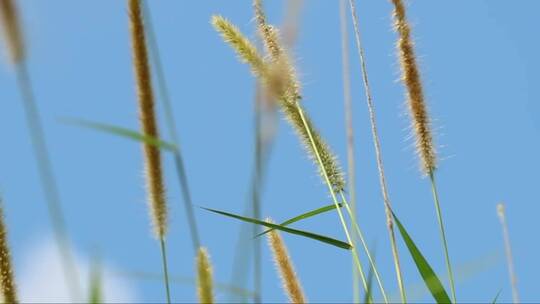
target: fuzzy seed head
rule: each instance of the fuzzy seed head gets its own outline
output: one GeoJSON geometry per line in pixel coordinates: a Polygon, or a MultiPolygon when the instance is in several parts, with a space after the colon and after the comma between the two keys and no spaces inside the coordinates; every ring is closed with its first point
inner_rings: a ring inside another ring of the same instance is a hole
{"type": "Polygon", "coordinates": [[[411,37],[411,29],[406,17],[405,7],[402,0],[392,0],[394,7],[394,29],[399,34],[399,38],[397,42],[397,49],[399,56],[402,75],[402,80],[407,90],[407,96],[408,106],[412,122],[412,127],[415,133],[416,141],[416,148],[421,160],[421,166],[424,173],[428,174],[433,172],[436,168],[437,159],[432,136],[430,119],[428,113],[423,91],[419,70],[414,49],[414,44],[411,37]]]}
{"type": "Polygon", "coordinates": [[[11,256],[7,239],[7,234],[6,227],[4,221],[3,211],[0,199],[0,279],[1,287],[3,298],[6,303],[18,303],[16,288],[14,280],[13,269],[12,267],[11,256]]]}
{"type": "MultiPolygon", "coordinates": [[[[139,118],[143,134],[159,139],[159,134],[155,114],[150,69],[146,44],[145,31],[141,9],[140,0],[129,0],[129,9],[133,59],[133,63],[135,72],[137,89],[139,113],[139,118]]],[[[158,148],[152,145],[145,143],[143,146],[146,182],[148,197],[155,233],[158,238],[162,238],[166,234],[167,228],[167,210],[160,152],[158,148]]]]}
{"type": "MultiPolygon", "coordinates": [[[[301,284],[296,274],[291,260],[288,254],[287,249],[278,231],[277,230],[273,230],[268,233],[268,242],[273,255],[274,260],[282,281],[284,290],[289,298],[290,303],[306,303],[306,299],[303,292],[301,284]]],[[[271,222],[268,218],[266,222],[271,222]]]]}
{"type": "Polygon", "coordinates": [[[221,16],[215,15],[211,17],[211,23],[216,30],[220,33],[225,42],[227,42],[236,52],[241,61],[250,65],[254,74],[259,77],[265,74],[265,69],[266,69],[264,61],[254,45],[242,34],[238,28],[229,21],[221,16]]]}
{"type": "Polygon", "coordinates": [[[7,46],[11,61],[14,63],[18,63],[24,59],[25,53],[23,37],[16,6],[13,0],[0,0],[0,17],[4,31],[4,35],[6,46],[7,46]]]}
{"type": "Polygon", "coordinates": [[[234,48],[243,62],[250,64],[254,73],[266,87],[270,96],[274,97],[280,101],[281,108],[286,118],[296,132],[309,155],[319,167],[319,172],[324,182],[326,174],[334,190],[343,191],[345,187],[344,175],[336,158],[326,143],[315,129],[309,118],[302,109],[300,104],[301,96],[299,92],[299,84],[293,67],[281,43],[277,29],[267,24],[259,2],[255,1],[255,6],[257,22],[269,54],[269,62],[265,61],[258,53],[253,45],[238,29],[223,17],[217,16],[212,16],[212,24],[222,35],[224,40],[234,48]],[[318,163],[317,153],[319,155],[323,164],[318,163]],[[310,132],[315,143],[311,145],[310,132]],[[306,124],[305,125],[301,115],[305,116],[306,124]]]}
{"type": "Polygon", "coordinates": [[[213,280],[212,267],[207,250],[201,247],[198,251],[197,260],[196,262],[197,266],[197,280],[199,303],[214,303],[213,288],[213,280]]]}

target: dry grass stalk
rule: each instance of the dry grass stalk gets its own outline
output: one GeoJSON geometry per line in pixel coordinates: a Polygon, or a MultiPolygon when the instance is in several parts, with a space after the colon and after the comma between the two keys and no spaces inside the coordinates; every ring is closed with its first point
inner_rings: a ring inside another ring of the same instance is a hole
{"type": "Polygon", "coordinates": [[[7,237],[6,224],[5,226],[4,220],[3,209],[0,202],[0,279],[3,298],[6,303],[17,303],[18,301],[15,283],[14,280],[13,270],[11,258],[7,237]]]}
{"type": "Polygon", "coordinates": [[[212,267],[207,250],[201,247],[198,252],[197,259],[197,280],[199,303],[214,303],[213,286],[213,280],[212,267]]]}
{"type": "Polygon", "coordinates": [[[7,47],[8,47],[9,56],[13,63],[19,63],[24,59],[25,55],[24,42],[16,6],[13,0],[0,0],[0,16],[1,20],[7,47]]]}
{"type": "Polygon", "coordinates": [[[399,36],[397,44],[398,51],[402,73],[402,81],[406,87],[409,110],[412,120],[412,124],[416,137],[416,148],[421,160],[421,166],[424,173],[429,174],[433,172],[436,168],[437,159],[432,137],[430,121],[424,97],[423,89],[411,34],[411,28],[407,20],[406,15],[405,8],[402,0],[392,0],[394,7],[394,27],[399,36]]]}
{"type": "Polygon", "coordinates": [[[291,260],[288,254],[287,249],[278,231],[272,230],[268,235],[269,246],[271,248],[276,266],[280,274],[284,289],[288,296],[291,303],[306,303],[306,299],[303,292],[301,284],[296,274],[291,260]]]}
{"type": "MultiPolygon", "coordinates": [[[[139,107],[139,115],[142,131],[146,135],[159,138],[158,130],[154,107],[154,98],[152,88],[151,77],[146,42],[144,25],[142,17],[141,8],[139,0],[129,0],[129,6],[131,37],[132,42],[133,62],[136,77],[137,91],[139,107]]],[[[149,144],[143,144],[148,196],[155,232],[159,238],[163,238],[167,230],[167,210],[160,152],[159,148],[149,144]]]]}

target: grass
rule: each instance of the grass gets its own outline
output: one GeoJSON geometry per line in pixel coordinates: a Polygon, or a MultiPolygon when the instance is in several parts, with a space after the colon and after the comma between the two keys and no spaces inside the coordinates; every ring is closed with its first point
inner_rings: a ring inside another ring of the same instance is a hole
{"type": "MultiPolygon", "coordinates": [[[[375,107],[375,103],[355,0],[339,1],[345,129],[347,158],[347,175],[342,171],[338,158],[308,113],[309,101],[304,100],[304,94],[293,43],[301,32],[291,20],[299,17],[298,11],[292,12],[283,30],[269,22],[262,0],[253,0],[253,25],[262,45],[260,49],[230,21],[218,15],[211,16],[211,24],[235,52],[240,61],[247,64],[257,81],[254,111],[254,163],[246,211],[241,214],[210,208],[203,209],[225,219],[232,219],[249,224],[242,226],[232,271],[232,282],[228,284],[216,283],[207,248],[201,247],[201,238],[194,209],[186,164],[183,157],[165,70],[168,66],[162,59],[148,2],[141,0],[127,0],[140,129],[136,131],[111,124],[75,119],[63,119],[67,123],[100,131],[136,141],[142,145],[147,198],[154,236],[159,243],[161,258],[161,274],[130,276],[156,278],[164,285],[165,297],[161,301],[172,302],[173,283],[180,281],[196,285],[199,303],[219,302],[216,291],[222,291],[239,296],[242,302],[264,302],[262,290],[266,283],[262,273],[268,263],[264,258],[260,237],[266,236],[286,297],[293,303],[306,303],[307,297],[280,233],[289,234],[339,250],[351,251],[352,269],[343,269],[343,278],[352,272],[353,303],[393,302],[382,280],[388,280],[377,266],[372,249],[366,244],[366,235],[357,216],[366,202],[359,203],[358,183],[365,178],[357,178],[357,157],[359,153],[355,140],[355,130],[351,67],[347,13],[348,7],[352,22],[361,78],[368,112],[368,119],[378,175],[379,186],[385,213],[384,221],[388,234],[394,271],[401,302],[407,303],[412,288],[407,288],[400,249],[406,250],[424,285],[437,303],[457,303],[455,281],[436,178],[438,161],[431,121],[406,8],[402,0],[392,0],[397,56],[421,171],[430,181],[449,285],[448,289],[421,249],[422,244],[411,236],[410,223],[403,223],[397,215],[404,204],[393,206],[390,198],[375,107]],[[262,190],[270,165],[268,161],[274,137],[266,135],[264,115],[272,115],[278,109],[295,133],[308,158],[312,161],[331,199],[331,205],[313,205],[309,211],[296,215],[290,214],[279,224],[263,220],[262,190]],[[169,212],[165,173],[167,166],[162,160],[162,152],[171,152],[180,187],[192,247],[196,257],[195,278],[180,278],[170,275],[169,259],[177,260],[178,254],[168,256],[166,242],[169,230],[169,212]],[[336,211],[345,240],[299,228],[307,219],[314,222],[322,214],[336,211]],[[163,109],[169,140],[161,139],[153,88],[155,79],[163,109]],[[244,288],[247,269],[252,264],[252,289],[244,288]],[[396,233],[403,241],[403,248],[399,247],[396,233]],[[253,256],[253,265],[246,257],[253,256]],[[364,270],[366,264],[369,268],[367,276],[364,270]]],[[[8,53],[13,64],[28,124],[29,138],[32,143],[56,241],[62,257],[64,275],[74,302],[81,297],[79,275],[70,249],[67,225],[55,180],[29,72],[22,27],[14,0],[0,1],[0,14],[8,53]]],[[[3,301],[16,304],[19,300],[2,208],[0,206],[0,279],[3,301]]],[[[514,303],[520,302],[506,216],[503,205],[498,205],[498,214],[501,224],[514,303]]],[[[94,265],[91,274],[88,301],[101,304],[105,298],[100,266],[94,265]]],[[[293,253],[303,265],[310,262],[311,252],[298,251],[293,253]]],[[[334,263],[339,266],[338,260],[316,259],[316,263],[334,263]]],[[[217,191],[213,185],[205,185],[205,191],[217,191]]],[[[226,77],[229,71],[212,70],[226,77]]],[[[300,5],[288,3],[287,7],[297,9],[300,5]]],[[[498,300],[500,290],[492,302],[498,300]]]]}

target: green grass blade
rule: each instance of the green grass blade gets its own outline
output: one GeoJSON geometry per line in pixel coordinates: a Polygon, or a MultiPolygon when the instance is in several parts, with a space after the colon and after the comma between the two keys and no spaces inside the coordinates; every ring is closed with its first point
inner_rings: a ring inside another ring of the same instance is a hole
{"type": "MultiPolygon", "coordinates": [[[[279,224],[279,225],[283,226],[287,226],[291,224],[314,216],[323,213],[336,209],[336,208],[335,204],[332,204],[325,206],[302,214],[285,221],[279,224]]],[[[275,229],[269,229],[255,236],[259,237],[266,234],[266,233],[270,232],[275,229]]],[[[339,206],[340,208],[343,206],[340,202],[339,206]]]]}
{"type": "Polygon", "coordinates": [[[208,208],[201,207],[208,211],[226,216],[237,219],[242,221],[260,225],[264,226],[268,228],[275,229],[285,232],[309,238],[325,243],[341,248],[349,250],[353,248],[351,245],[345,242],[321,235],[305,231],[289,228],[281,225],[270,223],[263,221],[226,212],[208,208]]]}
{"type": "Polygon", "coordinates": [[[63,123],[79,126],[96,130],[101,131],[119,136],[141,142],[149,144],[157,147],[161,149],[170,150],[168,151],[176,152],[177,148],[174,144],[158,139],[154,137],[145,135],[135,131],[125,128],[113,125],[94,122],[85,120],[68,118],[66,118],[59,120],[63,123]]]}
{"type": "Polygon", "coordinates": [[[392,210],[392,214],[395,220],[401,235],[424,281],[437,303],[452,303],[440,280],[437,276],[412,239],[393,211],[392,210]]]}
{"type": "Polygon", "coordinates": [[[499,297],[502,291],[502,289],[500,289],[494,298],[492,302],[492,304],[496,304],[499,297]]]}
{"type": "Polygon", "coordinates": [[[373,283],[374,271],[373,267],[370,265],[370,266],[367,279],[368,282],[367,283],[368,287],[364,296],[363,302],[361,303],[372,303],[371,298],[372,300],[372,287],[373,283]]]}

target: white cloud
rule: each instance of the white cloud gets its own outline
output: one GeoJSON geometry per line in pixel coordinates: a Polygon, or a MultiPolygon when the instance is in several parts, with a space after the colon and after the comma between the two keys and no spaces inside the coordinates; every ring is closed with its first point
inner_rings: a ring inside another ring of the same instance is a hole
{"type": "MultiPolygon", "coordinates": [[[[31,246],[22,260],[22,264],[17,275],[19,284],[20,300],[25,303],[65,303],[72,302],[68,288],[63,275],[61,262],[56,245],[52,240],[47,239],[31,246]]],[[[112,267],[102,262],[100,266],[103,294],[103,299],[105,302],[126,303],[131,303],[136,302],[136,294],[126,281],[119,278],[113,274],[118,272],[112,267]]],[[[90,263],[89,259],[75,252],[74,256],[83,290],[82,298],[77,301],[84,302],[88,302],[89,272],[89,267],[90,263]]]]}

